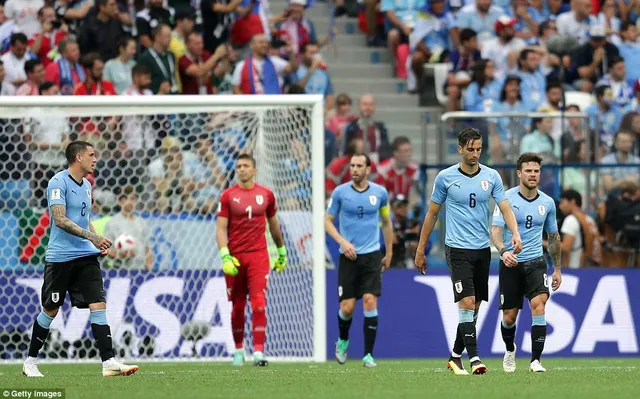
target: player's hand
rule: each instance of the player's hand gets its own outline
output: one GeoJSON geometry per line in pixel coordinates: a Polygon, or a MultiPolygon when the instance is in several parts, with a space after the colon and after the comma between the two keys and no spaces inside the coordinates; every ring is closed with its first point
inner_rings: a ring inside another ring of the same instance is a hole
{"type": "Polygon", "coordinates": [[[512,252],[507,251],[503,253],[502,258],[503,261],[506,267],[516,267],[518,263],[517,256],[512,252]]]}
{"type": "Polygon", "coordinates": [[[562,278],[560,270],[555,270],[552,276],[552,289],[553,291],[557,291],[560,287],[562,282],[562,278]]]}
{"type": "Polygon", "coordinates": [[[349,241],[345,241],[341,246],[344,255],[349,259],[353,261],[357,258],[357,254],[355,248],[349,241]]]}
{"type": "Polygon", "coordinates": [[[232,276],[236,276],[238,273],[238,267],[240,267],[240,263],[239,263],[238,259],[230,255],[228,248],[222,248],[220,251],[222,262],[223,260],[223,272],[227,275],[232,276]]]}
{"type": "Polygon", "coordinates": [[[386,254],[384,258],[382,260],[382,271],[385,272],[390,266],[392,258],[392,254],[386,254]]]}
{"type": "Polygon", "coordinates": [[[414,263],[419,272],[423,275],[425,275],[427,270],[427,260],[425,255],[423,251],[418,250],[415,256],[414,263]]]}
{"type": "Polygon", "coordinates": [[[101,251],[104,251],[110,248],[112,244],[111,240],[105,237],[101,236],[95,233],[90,241],[101,251]]]}
{"type": "Polygon", "coordinates": [[[272,270],[275,270],[278,274],[283,271],[286,267],[288,262],[286,249],[284,246],[277,249],[278,253],[278,256],[274,263],[273,262],[272,270]]]}
{"type": "Polygon", "coordinates": [[[517,235],[513,235],[511,242],[511,246],[514,250],[512,251],[515,255],[519,254],[522,250],[523,245],[522,242],[521,238],[519,234],[515,234],[517,235]]]}

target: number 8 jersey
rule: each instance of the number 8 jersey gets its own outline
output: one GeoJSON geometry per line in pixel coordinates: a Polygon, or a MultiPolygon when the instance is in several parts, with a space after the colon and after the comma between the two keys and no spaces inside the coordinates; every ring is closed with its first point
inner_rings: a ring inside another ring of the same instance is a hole
{"type": "Polygon", "coordinates": [[[445,244],[451,248],[468,249],[482,249],[490,247],[490,236],[489,227],[490,207],[489,202],[492,197],[498,204],[506,199],[503,185],[499,173],[493,169],[479,164],[479,169],[471,176],[460,169],[460,164],[456,164],[438,173],[434,183],[431,201],[439,205],[445,204],[446,218],[446,229],[445,244]]]}
{"type": "MultiPolygon", "coordinates": [[[[81,182],[76,182],[67,169],[58,173],[49,181],[47,189],[47,196],[50,215],[52,206],[59,205],[66,206],[66,217],[83,229],[89,230],[90,217],[92,201],[92,186],[84,177],[81,182]]],[[[45,260],[54,263],[65,262],[82,257],[98,254],[100,251],[88,240],[68,233],[56,226],[53,217],[51,217],[51,230],[45,260]]]]}
{"type": "Polygon", "coordinates": [[[276,215],[276,200],[271,190],[255,183],[251,190],[235,185],[224,191],[219,199],[217,215],[228,219],[227,233],[228,237],[228,247],[232,255],[234,254],[267,250],[266,231],[266,219],[276,215]]]}

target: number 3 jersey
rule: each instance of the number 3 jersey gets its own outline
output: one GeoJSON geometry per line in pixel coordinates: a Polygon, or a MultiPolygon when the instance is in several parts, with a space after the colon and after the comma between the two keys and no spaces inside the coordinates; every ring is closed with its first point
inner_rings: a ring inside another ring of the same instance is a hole
{"type": "Polygon", "coordinates": [[[462,171],[460,164],[456,164],[438,173],[434,183],[431,200],[438,205],[445,204],[446,220],[445,230],[446,228],[445,244],[450,247],[464,249],[483,249],[490,246],[489,218],[490,214],[490,199],[494,199],[497,204],[506,199],[501,177],[497,171],[480,164],[477,172],[471,175],[462,171]]]}
{"type": "MultiPolygon", "coordinates": [[[[558,232],[555,203],[553,199],[539,190],[537,196],[531,199],[524,197],[520,192],[519,187],[513,187],[506,192],[506,196],[515,215],[518,225],[518,230],[521,236],[523,244],[522,252],[518,256],[518,261],[523,262],[539,258],[543,255],[543,248],[542,244],[543,230],[549,233],[554,233],[558,232]]],[[[492,225],[504,228],[505,224],[503,216],[498,207],[495,207],[492,225]]],[[[504,229],[504,241],[508,251],[513,250],[510,244],[512,235],[508,229],[504,229]]]]}
{"type": "Polygon", "coordinates": [[[389,212],[388,207],[388,194],[385,188],[377,184],[370,182],[368,188],[363,191],[357,191],[351,182],[339,185],[333,192],[329,202],[327,212],[338,219],[339,229],[340,234],[354,246],[357,254],[367,254],[380,250],[380,219],[381,213],[389,212]]]}
{"type": "Polygon", "coordinates": [[[224,191],[219,200],[217,216],[228,218],[227,234],[229,251],[233,255],[239,253],[262,251],[267,251],[266,230],[266,219],[276,215],[276,203],[274,195],[271,190],[263,186],[256,184],[249,190],[235,185],[224,191]]]}
{"type": "MultiPolygon", "coordinates": [[[[89,230],[90,217],[92,201],[91,194],[92,188],[87,179],[83,178],[81,182],[75,181],[67,169],[56,174],[48,183],[47,196],[50,215],[51,207],[55,205],[62,205],[66,207],[66,217],[83,229],[89,230]]],[[[97,254],[101,252],[88,240],[68,233],[56,226],[53,216],[51,216],[51,230],[45,260],[52,263],[65,262],[78,258],[97,254]]]]}

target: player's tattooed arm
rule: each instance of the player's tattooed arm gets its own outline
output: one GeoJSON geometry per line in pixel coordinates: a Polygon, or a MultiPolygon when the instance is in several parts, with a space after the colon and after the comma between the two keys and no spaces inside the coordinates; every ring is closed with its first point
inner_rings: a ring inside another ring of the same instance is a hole
{"type": "Polygon", "coordinates": [[[75,223],[69,219],[66,215],[66,207],[63,205],[51,205],[51,213],[54,220],[56,226],[66,232],[72,235],[87,239],[92,242],[100,241],[101,237],[94,232],[87,230],[83,229],[75,223]]]}
{"type": "Polygon", "coordinates": [[[491,229],[491,240],[493,244],[500,253],[505,247],[504,241],[503,238],[504,237],[502,228],[498,226],[492,226],[491,229]]]}
{"type": "Polygon", "coordinates": [[[552,259],[553,264],[556,271],[561,270],[561,238],[559,232],[553,233],[548,233],[548,251],[552,259]]]}

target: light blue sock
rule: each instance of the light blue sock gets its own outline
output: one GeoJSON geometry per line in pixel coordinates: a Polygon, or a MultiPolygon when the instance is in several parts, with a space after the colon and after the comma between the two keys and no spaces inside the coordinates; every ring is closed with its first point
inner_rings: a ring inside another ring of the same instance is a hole
{"type": "Polygon", "coordinates": [[[108,325],[107,318],[107,313],[106,309],[101,309],[97,310],[92,310],[90,313],[90,322],[91,324],[102,325],[108,325]]]}
{"type": "Polygon", "coordinates": [[[365,310],[363,313],[364,317],[366,318],[377,317],[378,315],[378,313],[377,309],[373,309],[375,310],[367,311],[365,310]]]}
{"type": "Polygon", "coordinates": [[[504,328],[508,329],[512,329],[515,325],[515,323],[511,325],[507,325],[503,319],[501,323],[504,328]]]}
{"type": "Polygon", "coordinates": [[[50,329],[50,325],[51,325],[54,319],[42,311],[41,311],[37,317],[36,321],[42,328],[46,329],[50,329]]]}
{"type": "Polygon", "coordinates": [[[459,323],[473,323],[474,315],[474,310],[466,309],[460,309],[459,312],[459,323]]]}
{"type": "Polygon", "coordinates": [[[541,315],[539,316],[532,316],[532,326],[545,326],[546,324],[546,320],[545,315],[541,315]]]}
{"type": "Polygon", "coordinates": [[[341,310],[339,310],[338,315],[341,320],[346,321],[351,320],[352,316],[348,316],[348,317],[343,314],[341,310]]]}

